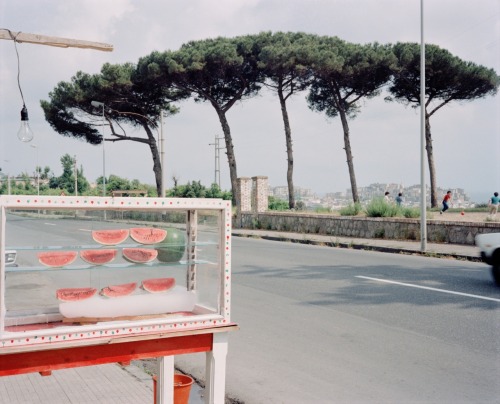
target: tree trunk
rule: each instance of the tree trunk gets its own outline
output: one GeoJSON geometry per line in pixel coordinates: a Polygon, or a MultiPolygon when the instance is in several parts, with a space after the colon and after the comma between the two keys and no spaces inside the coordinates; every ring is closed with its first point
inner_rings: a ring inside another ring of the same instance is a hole
{"type": "Polygon", "coordinates": [[[147,134],[149,142],[148,143],[152,154],[153,162],[153,169],[155,176],[156,186],[157,190],[157,194],[160,198],[165,196],[161,194],[162,182],[162,173],[161,160],[159,154],[156,140],[151,130],[147,124],[144,124],[143,126],[147,134]]]}
{"type": "Polygon", "coordinates": [[[290,125],[286,105],[286,101],[283,95],[283,91],[279,87],[278,92],[281,108],[284,125],[286,141],[287,159],[287,179],[289,199],[289,208],[294,210],[295,206],[295,200],[293,178],[293,166],[294,162],[293,157],[293,145],[292,141],[290,125]]]}
{"type": "Polygon", "coordinates": [[[345,149],[351,185],[353,201],[355,203],[359,203],[359,198],[358,194],[356,181],[352,155],[350,143],[349,132],[349,128],[345,111],[342,109],[338,109],[342,124],[344,135],[344,149],[345,149]]]}
{"type": "Polygon", "coordinates": [[[230,129],[227,119],[225,115],[224,111],[217,107],[215,103],[213,105],[217,112],[222,128],[224,135],[226,150],[228,161],[229,166],[233,205],[239,210],[240,204],[239,196],[237,192],[237,169],[236,162],[230,129]]]}
{"type": "Polygon", "coordinates": [[[430,179],[431,203],[431,207],[437,207],[438,205],[437,186],[436,173],[433,155],[433,149],[429,116],[426,111],[425,122],[425,130],[426,148],[428,160],[430,179]]]}

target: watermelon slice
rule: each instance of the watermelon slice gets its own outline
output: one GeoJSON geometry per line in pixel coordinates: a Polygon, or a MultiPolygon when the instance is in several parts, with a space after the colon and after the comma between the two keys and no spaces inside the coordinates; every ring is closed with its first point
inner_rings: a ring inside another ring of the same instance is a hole
{"type": "Polygon", "coordinates": [[[87,287],[89,288],[64,288],[56,290],[56,295],[57,299],[62,301],[67,302],[79,301],[87,299],[95,295],[98,289],[87,287]]]}
{"type": "Polygon", "coordinates": [[[98,230],[92,231],[92,238],[97,242],[104,245],[116,245],[121,243],[127,239],[129,235],[129,229],[112,229],[110,230],[98,230]]]}
{"type": "Polygon", "coordinates": [[[135,290],[137,286],[137,282],[133,282],[131,283],[124,284],[118,285],[114,285],[108,286],[102,289],[101,288],[100,294],[104,296],[112,298],[115,297],[119,297],[126,296],[130,294],[135,290]]]}
{"type": "Polygon", "coordinates": [[[141,287],[145,290],[152,293],[157,293],[167,291],[175,286],[175,278],[154,278],[152,279],[147,279],[142,281],[141,287]]]}
{"type": "Polygon", "coordinates": [[[163,229],[155,228],[144,228],[130,228],[130,237],[135,241],[141,244],[155,244],[160,242],[164,240],[167,235],[167,231],[163,229]]]}
{"type": "Polygon", "coordinates": [[[80,257],[86,262],[90,264],[98,265],[102,265],[113,261],[117,253],[117,249],[98,249],[96,250],[84,250],[80,252],[80,257]]]}
{"type": "Polygon", "coordinates": [[[123,248],[122,251],[123,257],[127,260],[134,263],[147,263],[153,261],[157,257],[158,253],[155,249],[137,248],[123,248]]]}
{"type": "Polygon", "coordinates": [[[75,251],[49,251],[43,252],[38,253],[39,262],[46,266],[51,267],[62,267],[70,264],[74,262],[77,257],[78,253],[75,251]]]}

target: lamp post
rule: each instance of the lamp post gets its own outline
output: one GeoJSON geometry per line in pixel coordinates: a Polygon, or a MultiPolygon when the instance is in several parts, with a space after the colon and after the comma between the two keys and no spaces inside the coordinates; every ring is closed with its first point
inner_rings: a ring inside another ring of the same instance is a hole
{"type": "MultiPolygon", "coordinates": [[[[8,170],[7,173],[7,195],[10,195],[11,193],[11,189],[10,174],[8,170]]],[[[5,163],[9,163],[11,161],[9,160],[4,160],[5,163]]]]}
{"type": "Polygon", "coordinates": [[[37,194],[39,197],[40,193],[40,175],[39,168],[38,147],[36,144],[33,144],[29,146],[33,148],[34,148],[36,152],[36,164],[35,168],[37,184],[37,194]]]}
{"type": "Polygon", "coordinates": [[[73,160],[74,164],[74,173],[75,181],[74,185],[75,189],[75,196],[78,196],[78,192],[77,188],[78,182],[77,176],[78,176],[77,168],[77,164],[76,155],[75,155],[73,160]]]}
{"type": "Polygon", "coordinates": [[[425,84],[425,52],[424,29],[424,0],[420,0],[420,7],[421,38],[420,55],[420,157],[421,195],[420,217],[421,247],[421,252],[425,252],[427,247],[426,199],[425,172],[425,84]]]}
{"type": "Polygon", "coordinates": [[[97,108],[98,107],[102,107],[102,125],[101,129],[102,143],[103,165],[103,197],[107,196],[106,195],[106,188],[105,167],[105,147],[104,132],[105,110],[105,104],[101,102],[95,101],[91,101],[91,105],[97,108]]]}

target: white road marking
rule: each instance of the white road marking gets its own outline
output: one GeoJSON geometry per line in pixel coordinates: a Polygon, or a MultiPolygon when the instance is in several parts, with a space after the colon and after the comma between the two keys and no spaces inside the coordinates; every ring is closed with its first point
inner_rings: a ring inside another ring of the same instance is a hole
{"type": "Polygon", "coordinates": [[[358,278],[376,281],[379,282],[388,283],[397,285],[417,288],[429,290],[438,292],[451,294],[469,297],[485,300],[500,302],[500,299],[493,298],[482,296],[464,293],[435,288],[417,285],[387,280],[369,277],[363,276],[355,276],[358,278]]]}
{"type": "Polygon", "coordinates": [[[44,223],[45,225],[56,226],[56,224],[52,223],[44,223]]]}
{"type": "Polygon", "coordinates": [[[77,229],[80,231],[90,232],[93,230],[87,229],[77,229]]]}

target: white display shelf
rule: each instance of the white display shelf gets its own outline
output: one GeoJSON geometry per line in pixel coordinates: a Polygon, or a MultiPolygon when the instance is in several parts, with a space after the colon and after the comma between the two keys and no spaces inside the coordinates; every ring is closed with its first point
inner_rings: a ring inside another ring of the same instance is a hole
{"type": "Polygon", "coordinates": [[[73,197],[9,196],[1,195],[0,200],[0,255],[11,249],[17,251],[17,267],[6,267],[2,260],[0,278],[0,350],[28,345],[35,346],[56,341],[70,343],[91,338],[101,338],[103,329],[120,336],[148,334],[154,330],[165,332],[210,327],[220,327],[230,325],[231,275],[231,202],[218,199],[73,197]],[[78,302],[62,303],[56,300],[56,291],[61,289],[92,288],[99,290],[107,286],[135,282],[140,286],[142,279],[175,278],[176,292],[189,297],[184,304],[176,307],[174,294],[168,296],[173,301],[164,307],[152,300],[161,300],[161,296],[138,290],[132,295],[114,298],[96,297],[78,302]],[[92,239],[91,230],[129,229],[138,227],[174,229],[184,235],[185,243],[163,241],[157,244],[141,244],[129,238],[118,245],[100,245],[92,239]],[[155,248],[175,248],[186,246],[182,258],[174,262],[161,262],[157,258],[147,263],[132,263],[122,258],[122,248],[155,248]],[[38,261],[37,254],[46,251],[70,251],[79,253],[76,260],[68,265],[60,267],[45,266],[38,261]],[[79,258],[82,250],[112,249],[117,251],[116,259],[101,266],[88,263],[79,258]],[[67,322],[73,318],[90,317],[96,320],[94,324],[67,322]],[[75,306],[82,311],[70,315],[63,307],[75,306]]]}

